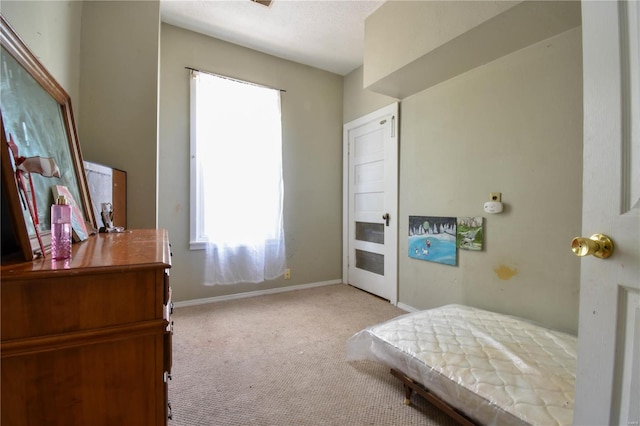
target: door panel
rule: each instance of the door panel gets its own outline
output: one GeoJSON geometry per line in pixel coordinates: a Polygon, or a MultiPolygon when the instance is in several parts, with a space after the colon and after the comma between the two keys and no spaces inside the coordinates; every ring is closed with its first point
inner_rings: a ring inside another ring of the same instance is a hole
{"type": "Polygon", "coordinates": [[[354,180],[355,185],[364,185],[368,183],[374,183],[383,181],[384,177],[384,161],[377,161],[375,162],[359,164],[355,166],[354,174],[355,172],[354,180]]]}
{"type": "Polygon", "coordinates": [[[638,184],[640,173],[640,68],[638,64],[640,49],[639,31],[640,13],[637,1],[593,2],[582,2],[583,36],[584,93],[583,215],[582,221],[583,237],[602,232],[613,239],[614,253],[607,259],[587,257],[581,259],[580,311],[574,424],[640,424],[640,265],[640,192],[638,184]]]}
{"type": "MultiPolygon", "coordinates": [[[[361,192],[354,194],[354,212],[364,219],[364,218],[369,217],[371,218],[376,217],[384,210],[384,193],[380,190],[374,193],[372,189],[367,192],[361,192]]],[[[359,190],[365,190],[364,188],[359,190]]]]}
{"type": "Polygon", "coordinates": [[[343,278],[345,282],[389,300],[393,304],[397,304],[397,153],[398,149],[397,134],[397,103],[380,110],[345,125],[344,140],[345,147],[344,246],[344,255],[343,278]],[[387,213],[391,219],[388,225],[384,217],[387,213]]]}
{"type": "Polygon", "coordinates": [[[384,244],[384,225],[379,223],[359,222],[355,222],[355,239],[360,241],[371,242],[380,244],[384,244]]]}
{"type": "Polygon", "coordinates": [[[365,271],[373,273],[379,275],[384,276],[384,255],[375,253],[368,251],[361,250],[355,249],[355,268],[365,271]]]}

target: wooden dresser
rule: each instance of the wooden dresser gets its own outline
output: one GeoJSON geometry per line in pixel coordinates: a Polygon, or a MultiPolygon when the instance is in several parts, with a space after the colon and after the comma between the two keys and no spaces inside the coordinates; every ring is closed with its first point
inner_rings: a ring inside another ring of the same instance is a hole
{"type": "Polygon", "coordinates": [[[171,371],[171,291],[169,283],[170,249],[167,232],[163,230],[134,230],[123,233],[99,234],[73,246],[72,260],[64,262],[47,259],[1,265],[1,422],[3,426],[48,425],[132,425],[166,425],[170,410],[168,406],[168,381],[171,371]]]}

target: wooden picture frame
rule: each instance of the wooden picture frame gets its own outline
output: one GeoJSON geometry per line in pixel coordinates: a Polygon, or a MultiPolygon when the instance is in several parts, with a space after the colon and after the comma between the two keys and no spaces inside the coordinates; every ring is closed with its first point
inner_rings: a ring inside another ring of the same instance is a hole
{"type": "Polygon", "coordinates": [[[56,185],[65,185],[74,196],[80,210],[84,216],[81,220],[89,224],[93,230],[96,226],[73,114],[70,97],[30,50],[0,13],[0,63],[2,77],[0,81],[0,108],[2,188],[7,200],[15,237],[25,260],[30,260],[47,254],[50,250],[51,239],[50,224],[50,206],[54,202],[51,188],[56,185]],[[16,174],[17,157],[9,146],[10,141],[14,142],[19,157],[32,157],[53,158],[60,171],[59,177],[47,177],[33,173],[25,176],[27,193],[21,189],[16,174]]]}

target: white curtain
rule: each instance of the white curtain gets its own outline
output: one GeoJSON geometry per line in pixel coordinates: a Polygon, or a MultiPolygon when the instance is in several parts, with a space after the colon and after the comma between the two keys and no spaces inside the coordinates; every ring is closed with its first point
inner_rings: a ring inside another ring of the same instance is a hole
{"type": "Polygon", "coordinates": [[[201,195],[202,233],[207,242],[206,249],[205,284],[257,283],[276,278],[285,272],[285,249],[283,219],[282,136],[279,91],[200,73],[197,98],[197,155],[201,195]]]}

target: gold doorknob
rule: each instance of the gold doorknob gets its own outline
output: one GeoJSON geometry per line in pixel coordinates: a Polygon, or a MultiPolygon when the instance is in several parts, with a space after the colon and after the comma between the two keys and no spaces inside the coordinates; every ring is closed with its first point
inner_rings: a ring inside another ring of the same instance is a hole
{"type": "Polygon", "coordinates": [[[575,255],[581,257],[590,255],[594,255],[596,257],[604,259],[609,257],[613,251],[613,242],[609,237],[603,234],[593,234],[590,238],[576,237],[571,241],[571,248],[575,255]]]}

